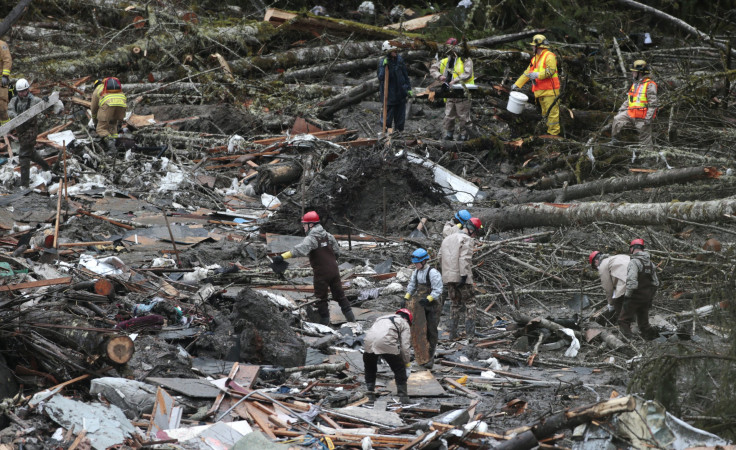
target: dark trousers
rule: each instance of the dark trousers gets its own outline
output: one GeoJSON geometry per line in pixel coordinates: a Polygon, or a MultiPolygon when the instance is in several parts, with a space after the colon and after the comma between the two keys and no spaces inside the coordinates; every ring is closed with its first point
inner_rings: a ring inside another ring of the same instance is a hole
{"type": "Polygon", "coordinates": [[[383,358],[394,373],[394,378],[397,385],[403,385],[407,384],[406,368],[402,358],[399,354],[377,354],[365,352],[363,355],[363,360],[365,368],[365,380],[366,384],[375,385],[376,380],[377,368],[379,358],[383,358]]]}
{"type": "Polygon", "coordinates": [[[622,309],[618,321],[619,325],[629,331],[630,326],[635,318],[641,334],[642,333],[646,333],[651,329],[651,325],[649,323],[649,313],[652,303],[652,298],[647,298],[645,295],[640,297],[635,297],[628,300],[624,301],[622,309]]]}
{"type": "Polygon", "coordinates": [[[19,153],[19,163],[21,175],[21,185],[25,187],[29,185],[30,170],[31,162],[35,162],[45,170],[50,170],[49,164],[35,151],[35,147],[37,135],[37,129],[34,122],[24,127],[19,127],[18,135],[19,141],[21,145],[19,153]]]}
{"type": "MultiPolygon", "coordinates": [[[[404,129],[406,112],[406,102],[402,102],[397,104],[389,104],[387,108],[386,128],[392,128],[393,123],[393,131],[403,131],[404,129]]],[[[382,125],[383,120],[381,115],[379,121],[382,125]]]]}
{"type": "Polygon", "coordinates": [[[434,355],[438,340],[438,327],[440,320],[441,313],[443,305],[441,299],[436,299],[424,308],[425,313],[427,333],[426,333],[429,346],[429,354],[431,358],[434,355]]]}
{"type": "Polygon", "coordinates": [[[339,274],[332,277],[319,277],[315,276],[313,284],[315,297],[321,300],[315,304],[321,317],[329,316],[329,307],[328,300],[329,292],[332,293],[333,300],[337,301],[340,306],[343,313],[347,310],[351,309],[350,303],[345,294],[341,284],[341,280],[339,274]]]}

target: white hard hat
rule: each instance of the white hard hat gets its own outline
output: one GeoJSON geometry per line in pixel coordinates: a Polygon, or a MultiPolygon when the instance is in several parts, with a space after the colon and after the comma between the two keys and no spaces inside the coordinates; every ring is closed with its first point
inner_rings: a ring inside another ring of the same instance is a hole
{"type": "Polygon", "coordinates": [[[392,44],[387,40],[383,42],[382,47],[382,51],[384,52],[388,52],[392,51],[397,50],[397,47],[392,44]]]}
{"type": "Polygon", "coordinates": [[[30,86],[27,80],[23,78],[20,79],[15,82],[15,87],[16,91],[21,91],[29,89],[30,86]]]}

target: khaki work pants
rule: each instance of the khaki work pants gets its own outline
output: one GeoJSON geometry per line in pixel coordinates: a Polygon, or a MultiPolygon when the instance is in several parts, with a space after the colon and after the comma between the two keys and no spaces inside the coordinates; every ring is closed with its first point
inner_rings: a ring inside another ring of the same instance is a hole
{"type": "Polygon", "coordinates": [[[101,106],[100,107],[97,116],[97,124],[96,131],[99,137],[106,138],[104,137],[118,138],[118,129],[121,121],[124,120],[126,112],[126,108],[119,106],[110,106],[106,104],[101,106]]]}
{"type": "Polygon", "coordinates": [[[652,120],[640,119],[634,119],[629,116],[627,111],[624,110],[619,112],[613,119],[611,134],[612,138],[617,136],[625,126],[629,125],[635,128],[638,132],[640,145],[649,149],[653,149],[652,120]]]}
{"type": "Polygon", "coordinates": [[[0,124],[7,122],[9,120],[8,111],[8,105],[9,101],[8,96],[9,96],[7,87],[0,87],[0,124]]]}
{"type": "Polygon", "coordinates": [[[470,124],[471,120],[470,114],[471,110],[471,103],[470,99],[447,99],[445,110],[445,116],[442,125],[443,130],[447,133],[452,133],[455,127],[455,123],[457,120],[457,131],[458,135],[467,134],[467,128],[470,124]]]}

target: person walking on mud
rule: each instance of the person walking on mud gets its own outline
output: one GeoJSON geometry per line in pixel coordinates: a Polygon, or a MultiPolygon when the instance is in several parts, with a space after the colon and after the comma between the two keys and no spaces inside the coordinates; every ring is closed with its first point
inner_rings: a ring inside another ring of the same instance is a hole
{"type": "Polygon", "coordinates": [[[410,373],[411,351],[410,353],[412,313],[403,307],[394,314],[378,317],[366,334],[364,341],[364,349],[363,360],[365,369],[366,395],[370,401],[375,401],[375,389],[378,359],[382,358],[393,371],[399,397],[401,403],[408,404],[410,400],[408,396],[408,380],[410,373]]]}
{"type": "Polygon", "coordinates": [[[660,284],[656,272],[656,268],[650,259],[649,253],[645,251],[645,244],[643,239],[635,239],[631,241],[629,250],[631,257],[627,268],[626,289],[621,312],[618,322],[621,333],[628,338],[632,338],[633,334],[630,327],[633,320],[636,319],[641,336],[646,339],[652,339],[657,336],[657,332],[649,323],[649,311],[652,305],[653,299],[660,284]]]}
{"type": "Polygon", "coordinates": [[[621,144],[617,137],[623,128],[628,125],[632,126],[638,131],[640,146],[649,149],[653,149],[652,123],[656,116],[658,107],[657,90],[657,84],[649,78],[650,66],[643,60],[636,60],[631,67],[633,82],[628,92],[627,99],[621,106],[613,120],[611,134],[611,145],[621,144]]]}
{"type": "Polygon", "coordinates": [[[558,75],[557,62],[555,54],[549,50],[549,43],[544,35],[539,34],[534,36],[531,43],[534,50],[534,54],[528,67],[515,83],[512,90],[520,90],[530,79],[532,83],[532,91],[541,107],[542,116],[547,118],[547,132],[551,135],[559,135],[561,131],[559,112],[560,81],[558,75]]]}
{"type": "MultiPolygon", "coordinates": [[[[426,320],[426,331],[425,336],[413,336],[414,343],[418,339],[426,340],[428,345],[427,360],[423,367],[431,369],[433,365],[435,352],[438,339],[438,327],[443,306],[441,296],[443,289],[442,275],[437,269],[429,265],[429,253],[423,248],[418,248],[412,254],[411,261],[414,265],[415,269],[409,279],[404,303],[409,302],[414,297],[412,304],[416,304],[422,311],[426,320]]],[[[416,359],[419,360],[417,345],[415,344],[416,359]]],[[[418,312],[414,311],[415,317],[418,312]]]]}
{"type": "Polygon", "coordinates": [[[379,60],[378,71],[377,75],[379,83],[379,94],[382,104],[382,113],[380,121],[383,128],[387,130],[393,126],[393,131],[404,131],[407,98],[412,95],[410,81],[406,65],[402,57],[398,53],[398,48],[389,41],[385,41],[382,45],[383,56],[379,60]],[[386,83],[386,76],[388,76],[387,92],[385,91],[386,83]],[[383,119],[385,109],[385,124],[383,119]]]}
{"type": "Polygon", "coordinates": [[[616,324],[623,305],[623,300],[626,288],[626,279],[628,267],[630,260],[629,255],[612,255],[604,254],[599,251],[593,251],[589,256],[589,262],[593,268],[598,270],[602,286],[606,296],[608,310],[601,316],[613,324],[616,324]]]}
{"type": "Polygon", "coordinates": [[[472,257],[475,238],[482,227],[480,219],[472,217],[466,224],[463,230],[445,237],[440,248],[440,256],[442,271],[442,280],[448,287],[449,297],[451,301],[450,339],[456,339],[458,335],[458,330],[462,309],[465,309],[465,325],[466,337],[472,341],[475,337],[476,305],[472,273],[472,257]]]}
{"type": "Polygon", "coordinates": [[[319,300],[316,304],[320,319],[320,323],[324,325],[330,325],[330,319],[328,298],[330,290],[334,299],[340,306],[343,314],[348,322],[355,322],[355,317],[350,303],[345,294],[341,284],[340,274],[336,258],[339,253],[339,245],[334,236],[326,231],[320,224],[320,218],[316,211],[309,211],[302,217],[301,222],[306,236],[301,243],[297,245],[291,250],[278,255],[273,258],[274,263],[278,264],[292,257],[308,256],[314,274],[313,278],[314,294],[319,300]]]}

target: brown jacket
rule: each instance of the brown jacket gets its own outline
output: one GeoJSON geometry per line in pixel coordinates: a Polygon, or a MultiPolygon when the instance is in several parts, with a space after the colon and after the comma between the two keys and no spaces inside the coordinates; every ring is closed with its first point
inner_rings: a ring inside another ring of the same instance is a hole
{"type": "Polygon", "coordinates": [[[406,320],[400,315],[393,314],[384,316],[377,319],[367,333],[364,339],[364,351],[368,353],[401,355],[403,361],[406,365],[410,363],[410,355],[411,333],[410,326],[406,320]]]}
{"type": "Polygon", "coordinates": [[[8,46],[6,42],[0,40],[0,59],[1,63],[0,68],[1,73],[0,75],[9,76],[12,66],[12,58],[8,46]]]}
{"type": "Polygon", "coordinates": [[[460,282],[462,276],[467,276],[466,283],[473,284],[472,271],[472,256],[475,239],[468,235],[466,229],[463,229],[458,232],[445,237],[440,247],[439,256],[441,261],[442,277],[444,283],[455,283],[460,282]]]}

